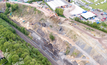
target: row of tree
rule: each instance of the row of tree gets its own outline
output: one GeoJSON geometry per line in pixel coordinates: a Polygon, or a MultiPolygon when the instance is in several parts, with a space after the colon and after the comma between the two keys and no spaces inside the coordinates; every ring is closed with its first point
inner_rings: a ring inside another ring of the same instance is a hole
{"type": "Polygon", "coordinates": [[[38,51],[39,50],[33,47],[28,43],[26,42],[22,39],[16,34],[15,35],[14,29],[13,29],[2,19],[0,19],[0,49],[3,53],[3,55],[4,55],[6,59],[0,60],[0,64],[4,64],[5,62],[5,65],[51,65],[51,64],[46,57],[45,57],[38,51]]]}
{"type": "Polygon", "coordinates": [[[38,1],[43,1],[41,0],[29,0],[26,2],[30,3],[38,1]]]}
{"type": "Polygon", "coordinates": [[[76,16],[75,21],[80,22],[87,25],[97,29],[102,31],[106,33],[107,33],[107,30],[103,28],[102,29],[100,25],[105,26],[103,27],[107,27],[107,25],[105,23],[101,23],[97,24],[96,22],[92,23],[91,24],[88,20],[87,22],[85,21],[79,20],[81,19],[77,17],[76,16]]]}
{"type": "Polygon", "coordinates": [[[20,31],[26,35],[29,35],[29,32],[27,31],[26,30],[24,27],[20,27],[15,23],[8,18],[5,14],[1,13],[0,14],[0,18],[1,18],[7,22],[12,25],[20,31]]]}

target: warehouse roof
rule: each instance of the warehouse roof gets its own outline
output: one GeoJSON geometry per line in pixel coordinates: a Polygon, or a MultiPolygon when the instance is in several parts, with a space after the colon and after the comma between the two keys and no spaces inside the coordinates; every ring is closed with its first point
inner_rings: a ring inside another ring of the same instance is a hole
{"type": "Polygon", "coordinates": [[[96,16],[96,15],[91,12],[85,12],[87,13],[82,13],[81,16],[82,16],[86,19],[96,16]]]}
{"type": "Polygon", "coordinates": [[[66,5],[68,4],[66,4],[61,0],[52,0],[54,1],[50,1],[46,3],[54,10],[58,7],[66,5]]]}

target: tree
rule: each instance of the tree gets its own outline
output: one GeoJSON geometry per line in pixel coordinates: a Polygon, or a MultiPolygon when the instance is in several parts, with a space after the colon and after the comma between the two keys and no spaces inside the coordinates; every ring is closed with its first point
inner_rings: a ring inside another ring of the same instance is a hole
{"type": "Polygon", "coordinates": [[[10,13],[9,8],[6,8],[5,12],[3,13],[6,15],[10,13]]]}
{"type": "Polygon", "coordinates": [[[12,55],[13,54],[9,54],[7,57],[8,62],[11,63],[12,61],[12,57],[11,59],[12,55]]]}
{"type": "Polygon", "coordinates": [[[4,44],[4,48],[9,48],[7,47],[11,44],[9,42],[5,42],[4,44]]]}
{"type": "Polygon", "coordinates": [[[34,62],[30,62],[30,65],[34,65],[35,63],[34,62]]]}
{"type": "Polygon", "coordinates": [[[102,24],[102,26],[106,27],[107,25],[107,23],[106,25],[103,21],[102,24]]]}
{"type": "Polygon", "coordinates": [[[12,12],[16,10],[17,8],[18,10],[18,4],[13,4],[15,5],[11,5],[11,10],[12,12]]]}
{"type": "Polygon", "coordinates": [[[8,60],[4,58],[4,59],[1,60],[1,64],[3,64],[8,60]]]}
{"type": "Polygon", "coordinates": [[[24,58],[28,55],[30,55],[26,52],[25,52],[20,56],[23,58],[24,58]]]}
{"type": "Polygon", "coordinates": [[[77,16],[75,19],[75,21],[81,22],[80,21],[80,20],[77,16]]]}
{"type": "Polygon", "coordinates": [[[95,22],[91,25],[96,28],[97,28],[97,23],[95,22]]]}
{"type": "Polygon", "coordinates": [[[25,64],[28,65],[30,64],[31,60],[27,59],[29,60],[26,60],[25,64]]]}
{"type": "Polygon", "coordinates": [[[18,62],[19,60],[19,56],[15,54],[15,55],[12,56],[12,61],[14,62],[18,62]]]}
{"type": "Polygon", "coordinates": [[[16,43],[18,44],[14,44],[13,46],[16,50],[17,49],[20,47],[20,44],[16,43]]]}
{"type": "Polygon", "coordinates": [[[34,53],[35,53],[39,50],[37,48],[33,48],[32,51],[34,53]]]}
{"type": "Polygon", "coordinates": [[[59,8],[56,8],[55,11],[59,16],[61,15],[62,17],[63,13],[63,9],[59,8]]]}
{"type": "Polygon", "coordinates": [[[9,7],[7,8],[11,7],[11,4],[10,3],[6,3],[6,7],[9,7]]]}
{"type": "Polygon", "coordinates": [[[30,56],[28,54],[24,59],[24,61],[26,61],[30,59],[31,60],[30,56]]]}

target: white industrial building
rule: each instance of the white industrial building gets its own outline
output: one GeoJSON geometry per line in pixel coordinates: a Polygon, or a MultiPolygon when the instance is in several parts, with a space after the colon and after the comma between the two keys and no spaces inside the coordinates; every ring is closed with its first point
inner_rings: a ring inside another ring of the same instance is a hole
{"type": "Polygon", "coordinates": [[[81,16],[86,19],[92,18],[96,16],[96,15],[91,12],[85,12],[87,13],[82,13],[81,16]]]}
{"type": "Polygon", "coordinates": [[[47,4],[54,10],[59,7],[68,5],[61,0],[54,0],[52,1],[48,1],[47,4]]]}

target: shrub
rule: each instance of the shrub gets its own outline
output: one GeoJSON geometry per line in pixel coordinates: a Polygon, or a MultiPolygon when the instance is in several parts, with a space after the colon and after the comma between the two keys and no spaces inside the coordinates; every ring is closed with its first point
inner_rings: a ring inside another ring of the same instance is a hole
{"type": "Polygon", "coordinates": [[[10,3],[6,3],[6,7],[9,7],[7,8],[11,7],[11,4],[10,3]]]}
{"type": "Polygon", "coordinates": [[[52,41],[54,41],[55,38],[52,34],[51,32],[50,36],[49,36],[52,41]]]}
{"type": "Polygon", "coordinates": [[[6,8],[5,12],[3,13],[6,15],[10,13],[9,8],[6,8]]]}
{"type": "Polygon", "coordinates": [[[18,10],[18,4],[13,4],[15,5],[11,5],[11,10],[12,12],[16,10],[17,8],[18,10]]]}

